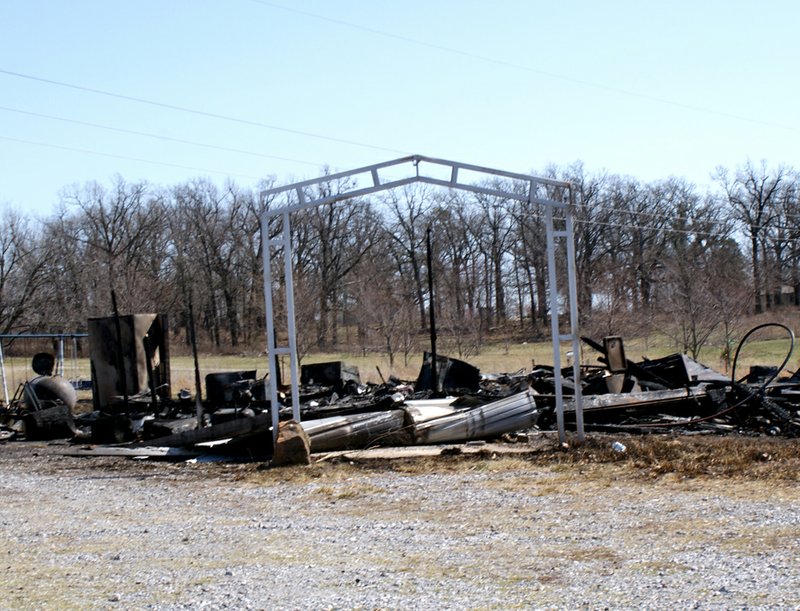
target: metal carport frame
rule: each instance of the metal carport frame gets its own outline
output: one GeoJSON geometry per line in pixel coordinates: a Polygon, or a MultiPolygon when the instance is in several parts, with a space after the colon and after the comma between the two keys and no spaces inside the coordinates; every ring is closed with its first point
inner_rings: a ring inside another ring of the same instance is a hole
{"type": "Polygon", "coordinates": [[[548,255],[548,285],[555,380],[557,423],[560,442],[565,442],[563,390],[561,376],[561,342],[570,341],[572,345],[575,386],[574,400],[578,441],[584,441],[584,432],[580,374],[577,296],[574,238],[574,186],[570,183],[417,155],[412,155],[394,160],[261,191],[262,214],[261,221],[263,264],[272,423],[274,438],[277,434],[279,417],[277,355],[288,355],[290,359],[292,409],[294,420],[300,421],[298,369],[295,316],[290,215],[294,212],[419,182],[443,187],[499,196],[520,201],[544,204],[548,255]],[[272,248],[283,249],[288,342],[285,346],[276,346],[273,298],[272,248]],[[561,334],[556,264],[557,239],[566,242],[566,264],[569,313],[569,333],[561,334]],[[352,187],[339,194],[315,198],[308,188],[344,178],[352,179],[352,187]],[[488,180],[502,178],[525,184],[528,189],[515,192],[492,185],[488,180]],[[387,170],[410,165],[412,170],[409,176],[399,178],[381,177],[387,170]],[[270,219],[282,217],[279,234],[272,239],[269,234],[270,219]],[[538,187],[545,187],[561,194],[560,199],[543,198],[538,195],[538,187]],[[286,195],[286,205],[274,208],[267,207],[279,195],[286,195]],[[468,183],[460,181],[465,173],[474,180],[468,183]],[[428,166],[438,171],[438,177],[427,172],[428,166]],[[359,186],[358,177],[366,178],[366,186],[359,186]]]}

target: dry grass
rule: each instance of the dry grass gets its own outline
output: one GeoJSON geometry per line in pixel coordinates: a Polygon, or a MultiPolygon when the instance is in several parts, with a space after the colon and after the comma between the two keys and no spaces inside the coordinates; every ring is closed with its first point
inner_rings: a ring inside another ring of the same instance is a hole
{"type": "MultiPolygon", "coordinates": [[[[479,352],[460,356],[444,342],[441,352],[467,361],[485,372],[511,372],[537,364],[553,364],[553,354],[551,341],[530,342],[517,339],[494,339],[483,344],[479,352]]],[[[393,368],[389,364],[388,357],[382,352],[366,353],[347,351],[308,354],[303,359],[303,364],[343,360],[359,369],[364,382],[381,382],[377,367],[385,378],[394,375],[405,380],[416,380],[422,360],[421,350],[410,355],[407,365],[401,355],[397,355],[393,368]]],[[[753,336],[741,356],[739,369],[743,374],[753,364],[778,365],[786,355],[788,343],[782,330],[766,329],[753,336]]],[[[256,369],[259,376],[267,374],[267,357],[263,354],[228,354],[206,353],[200,355],[201,376],[214,372],[256,369]]],[[[635,361],[643,357],[656,358],[680,351],[680,347],[664,334],[653,333],[645,336],[625,339],[625,347],[628,357],[635,361]]],[[[171,360],[172,385],[175,390],[194,387],[193,358],[173,353],[171,360]]],[[[34,376],[30,366],[30,356],[7,357],[5,361],[8,387],[10,393],[23,381],[34,376]]],[[[700,360],[713,368],[725,372],[725,364],[720,359],[722,348],[718,341],[701,351],[700,360]]],[[[65,377],[89,378],[89,358],[73,360],[68,358],[65,364],[65,377]]],[[[582,345],[582,363],[597,364],[598,353],[582,345]]],[[[754,318],[741,327],[745,330],[768,319],[754,318]]],[[[572,348],[564,343],[561,350],[562,362],[567,363],[566,352],[572,348]]],[[[796,327],[799,320],[787,319],[785,323],[796,327]]],[[[796,360],[788,365],[791,371],[797,368],[796,360]]]]}
{"type": "MultiPolygon", "coordinates": [[[[259,481],[273,481],[285,478],[295,482],[302,481],[342,482],[359,472],[388,470],[410,475],[429,473],[479,472],[490,473],[527,473],[544,470],[561,477],[549,477],[546,486],[557,487],[579,474],[585,479],[664,480],[712,479],[782,483],[800,482],[800,454],[798,440],[760,437],[756,438],[707,436],[669,436],[621,437],[592,434],[584,444],[565,451],[551,438],[535,440],[525,454],[506,455],[489,452],[474,454],[450,454],[441,456],[382,460],[365,459],[318,463],[303,468],[270,470],[254,472],[251,477],[259,481]],[[618,439],[626,445],[626,451],[620,454],[611,448],[611,442],[618,439]]],[[[514,486],[513,480],[504,479],[502,486],[514,486]]],[[[526,478],[520,485],[529,487],[531,482],[526,478]]]]}
{"type": "Polygon", "coordinates": [[[752,529],[747,532],[739,532],[727,539],[720,542],[720,547],[732,553],[747,554],[754,549],[780,549],[788,541],[796,541],[798,536],[796,529],[792,527],[778,528],[772,526],[769,528],[762,528],[752,529]]]}
{"type": "Polygon", "coordinates": [[[583,445],[563,451],[551,436],[537,438],[525,447],[525,453],[509,455],[490,451],[471,454],[450,452],[439,456],[387,459],[354,458],[332,459],[302,467],[267,468],[253,464],[219,468],[229,470],[231,479],[250,485],[265,485],[282,483],[315,484],[317,494],[335,499],[364,499],[382,493],[379,488],[360,480],[360,475],[390,472],[411,476],[429,474],[500,474],[504,476],[489,480],[489,485],[511,492],[522,491],[533,496],[572,495],[576,493],[575,482],[579,477],[582,491],[589,485],[600,493],[616,482],[667,484],[678,482],[686,489],[696,485],[710,491],[716,487],[727,490],[734,482],[738,495],[760,497],[768,490],[775,498],[789,493],[800,479],[800,442],[794,439],[703,436],[660,436],[626,437],[592,434],[583,445]],[[614,440],[621,440],[627,448],[624,453],[615,452],[610,446],[614,440]],[[536,474],[547,474],[540,479],[536,474]]]}
{"type": "Polygon", "coordinates": [[[569,560],[575,562],[582,562],[599,561],[605,563],[610,563],[617,562],[621,559],[620,554],[612,549],[600,546],[587,548],[574,546],[563,546],[559,547],[552,547],[543,551],[540,555],[546,557],[569,560]]]}
{"type": "Polygon", "coordinates": [[[764,438],[718,437],[685,437],[645,437],[625,439],[626,451],[621,454],[611,449],[610,444],[598,438],[592,438],[586,446],[569,455],[579,463],[622,463],[634,474],[655,477],[669,475],[685,478],[709,477],[718,478],[735,478],[755,480],[766,479],[788,481],[800,481],[800,456],[796,440],[764,438]]]}

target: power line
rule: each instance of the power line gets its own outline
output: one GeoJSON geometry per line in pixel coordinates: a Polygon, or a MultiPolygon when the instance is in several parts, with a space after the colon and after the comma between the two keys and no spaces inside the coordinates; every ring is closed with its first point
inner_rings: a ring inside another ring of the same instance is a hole
{"type": "MultiPolygon", "coordinates": [[[[663,234],[671,233],[691,236],[723,239],[732,239],[738,244],[740,240],[735,237],[736,230],[732,227],[730,231],[717,232],[701,229],[682,229],[666,226],[625,224],[621,222],[602,221],[576,218],[573,222],[577,225],[583,225],[618,228],[628,230],[645,230],[663,234]]],[[[798,237],[787,237],[779,238],[775,236],[765,235],[760,236],[759,240],[766,244],[784,244],[792,242],[800,242],[800,227],[793,228],[781,225],[765,225],[753,228],[758,230],[767,229],[782,229],[798,233],[798,237]]],[[[684,217],[677,217],[665,215],[657,215],[657,218],[667,220],[691,220],[684,217]]],[[[544,220],[545,216],[540,213],[526,214],[526,218],[544,220]]],[[[703,221],[704,225],[724,224],[724,221],[703,221]]],[[[639,213],[633,211],[615,210],[620,213],[635,215],[639,213]]],[[[643,212],[641,214],[655,214],[643,212]]],[[[748,229],[749,225],[743,228],[748,229]]]]}
{"type": "Polygon", "coordinates": [[[650,212],[643,210],[634,210],[621,208],[617,208],[605,206],[591,206],[584,204],[579,204],[576,208],[590,210],[602,210],[613,214],[628,215],[635,217],[638,216],[645,216],[650,217],[654,220],[683,221],[691,223],[698,222],[709,225],[725,225],[728,221],[727,219],[717,220],[705,219],[707,220],[699,220],[688,217],[684,217],[672,215],[660,212],[650,212]]]}
{"type": "Polygon", "coordinates": [[[195,141],[180,139],[162,135],[111,126],[39,113],[10,107],[0,106],[0,110],[79,125],[121,133],[136,135],[150,138],[195,146],[253,156],[321,167],[326,164],[289,158],[240,149],[214,145],[195,141]]]}
{"type": "Polygon", "coordinates": [[[716,238],[725,239],[731,237],[729,233],[723,233],[699,230],[689,230],[673,228],[669,227],[640,225],[634,226],[621,223],[607,222],[601,221],[576,219],[574,223],[600,226],[621,228],[629,230],[633,229],[640,230],[648,230],[660,233],[671,233],[695,236],[704,236],[712,238],[716,238]]]}
{"type": "MultiPolygon", "coordinates": [[[[728,239],[732,239],[738,244],[739,240],[734,237],[734,231],[728,232],[718,232],[702,230],[691,230],[660,226],[637,225],[581,219],[575,219],[575,224],[590,225],[618,228],[628,230],[647,230],[663,234],[669,233],[699,237],[715,238],[723,240],[728,239]]],[[[760,239],[767,243],[773,244],[777,243],[800,242],[800,237],[779,239],[769,236],[764,236],[760,239]]],[[[532,215],[532,218],[544,219],[543,215],[532,215]]]]}
{"type": "Polygon", "coordinates": [[[185,113],[266,129],[343,144],[404,155],[412,154],[407,151],[381,146],[299,130],[242,118],[152,100],[64,82],[0,68],[0,73],[15,77],[56,86],[138,103],[185,113]]]}
{"type": "MultiPolygon", "coordinates": [[[[580,204],[575,207],[581,209],[603,210],[613,214],[624,215],[628,215],[633,217],[642,216],[650,217],[654,220],[679,221],[684,221],[688,223],[698,222],[707,225],[718,225],[725,226],[729,223],[739,224],[748,229],[761,230],[778,229],[790,231],[799,231],[800,227],[794,227],[773,221],[768,224],[757,225],[753,225],[739,218],[732,218],[715,220],[711,219],[694,219],[690,217],[683,217],[661,212],[650,212],[642,210],[635,210],[602,206],[589,206],[585,204],[580,204]]],[[[780,215],[780,219],[791,220],[800,220],[800,215],[786,213],[780,215]]],[[[581,220],[581,222],[594,222],[590,220],[581,220]]]]}
{"type": "MultiPolygon", "coordinates": [[[[319,167],[325,164],[288,158],[239,149],[224,147],[166,136],[50,115],[8,107],[0,106],[0,110],[92,127],[121,133],[125,133],[230,152],[305,164],[319,167]]],[[[52,144],[0,136],[1,139],[27,144],[106,157],[203,172],[248,178],[257,180],[264,177],[233,173],[164,162],[159,162],[126,156],[52,144]]],[[[633,228],[693,235],[705,235],[711,237],[725,237],[729,234],[698,230],[681,230],[674,228],[641,225],[636,226],[592,220],[577,219],[575,223],[625,228],[629,229],[633,228]]],[[[655,219],[692,222],[694,219],[661,213],[617,208],[605,206],[595,206],[591,208],[608,212],[633,216],[647,216],[655,219]]],[[[797,229],[780,225],[765,225],[752,228],[757,229],[780,229],[793,231],[797,229]]],[[[703,220],[704,225],[725,225],[728,220],[703,220]]],[[[764,241],[793,241],[792,237],[780,239],[770,236],[763,236],[764,241]]],[[[581,204],[577,208],[589,209],[589,205],[581,204]]],[[[786,218],[800,218],[796,215],[786,215],[786,218]]],[[[538,214],[533,218],[541,218],[538,214]]]]}
{"type": "MultiPolygon", "coordinates": [[[[738,244],[739,240],[734,237],[735,231],[725,232],[717,232],[698,229],[694,230],[682,229],[660,226],[637,225],[580,219],[576,219],[575,224],[593,225],[619,228],[629,230],[647,230],[659,233],[667,233],[680,234],[699,237],[704,236],[709,238],[726,239],[732,239],[738,244]]],[[[774,236],[763,235],[758,239],[766,244],[774,244],[800,243],[800,236],[779,238],[774,236]]],[[[779,228],[792,229],[784,227],[764,226],[757,229],[779,228]]],[[[532,215],[536,218],[544,219],[544,217],[540,215],[532,215]]],[[[797,227],[791,231],[798,231],[797,227]]]]}
{"type": "Polygon", "coordinates": [[[182,169],[206,173],[218,174],[226,176],[233,176],[257,180],[261,180],[264,176],[256,176],[195,167],[165,162],[160,162],[146,159],[101,152],[92,150],[27,140],[4,136],[0,135],[0,140],[2,140],[36,146],[81,153],[86,154],[130,161],[134,161],[148,164],[182,169]]]}
{"type": "Polygon", "coordinates": [[[426,41],[406,36],[303,10],[264,0],[248,0],[253,3],[320,20],[383,37],[491,64],[535,74],[549,78],[630,97],[633,97],[696,112],[718,116],[754,124],[796,131],[800,131],[800,127],[772,122],[677,101],[648,94],[534,68],[530,66],[426,41]]]}
{"type": "MultiPolygon", "coordinates": [[[[97,156],[126,160],[161,166],[229,176],[234,176],[256,180],[260,180],[264,176],[255,176],[222,171],[157,161],[78,148],[14,138],[0,135],[1,140],[54,149],[75,152],[97,156]]],[[[648,226],[644,225],[632,226],[621,223],[605,222],[594,220],[576,219],[574,223],[628,229],[638,229],[649,230],[661,233],[669,233],[696,236],[705,236],[711,238],[727,239],[732,237],[730,233],[718,233],[710,231],[696,230],[688,230],[659,226],[648,226]]],[[[763,236],[762,240],[767,243],[787,242],[799,242],[800,238],[785,238],[780,240],[770,236],[763,236]]],[[[531,213],[530,218],[544,219],[543,215],[531,213]]]]}

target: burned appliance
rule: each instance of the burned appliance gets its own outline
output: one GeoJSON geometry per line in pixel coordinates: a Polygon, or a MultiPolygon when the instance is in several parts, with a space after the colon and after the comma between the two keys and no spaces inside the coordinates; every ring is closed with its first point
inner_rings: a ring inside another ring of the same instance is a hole
{"type": "Polygon", "coordinates": [[[135,400],[144,404],[170,400],[171,396],[167,316],[161,314],[137,314],[120,316],[118,331],[115,317],[89,318],[88,326],[94,409],[98,411],[119,412],[126,408],[127,400],[135,400]]]}

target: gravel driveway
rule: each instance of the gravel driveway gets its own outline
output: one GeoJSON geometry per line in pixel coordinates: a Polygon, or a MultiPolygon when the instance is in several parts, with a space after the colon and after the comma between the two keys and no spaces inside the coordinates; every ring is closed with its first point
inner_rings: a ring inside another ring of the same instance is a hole
{"type": "Polygon", "coordinates": [[[305,468],[263,470],[257,465],[158,463],[106,458],[81,459],[57,455],[61,448],[31,443],[11,443],[0,446],[2,609],[468,609],[549,608],[800,608],[800,495],[795,484],[724,479],[632,478],[622,463],[594,466],[537,464],[518,457],[487,457],[466,462],[386,463],[370,467],[324,463],[305,468]]]}

